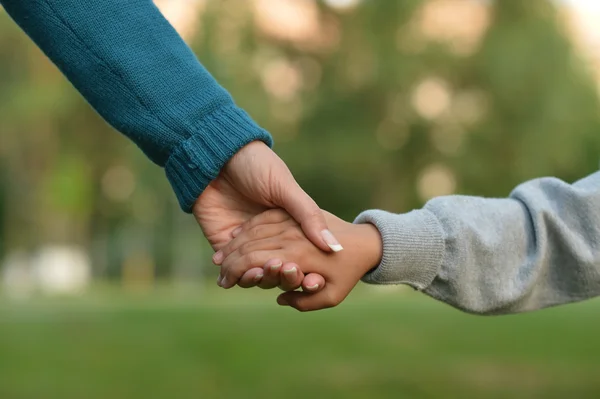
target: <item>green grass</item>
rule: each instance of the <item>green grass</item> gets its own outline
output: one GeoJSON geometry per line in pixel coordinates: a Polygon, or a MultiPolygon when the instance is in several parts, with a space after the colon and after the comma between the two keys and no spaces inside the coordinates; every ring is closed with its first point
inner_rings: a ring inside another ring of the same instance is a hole
{"type": "Polygon", "coordinates": [[[376,295],[365,291],[359,292],[337,309],[309,314],[303,314],[275,306],[272,292],[230,291],[210,291],[190,296],[178,296],[161,293],[134,296],[108,290],[76,300],[40,300],[18,305],[0,301],[0,398],[6,399],[229,398],[529,398],[600,397],[600,302],[595,301],[523,315],[488,318],[466,315],[417,294],[395,293],[376,295]]]}

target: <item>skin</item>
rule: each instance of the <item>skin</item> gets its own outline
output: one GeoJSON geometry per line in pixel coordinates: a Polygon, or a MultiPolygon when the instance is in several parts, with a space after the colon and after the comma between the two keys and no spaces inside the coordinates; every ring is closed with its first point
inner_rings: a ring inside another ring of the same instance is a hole
{"type": "Polygon", "coordinates": [[[285,306],[290,306],[301,311],[310,311],[334,307],[341,303],[365,274],[380,263],[382,254],[382,239],[377,229],[369,224],[354,224],[346,222],[328,213],[324,213],[326,220],[332,231],[347,249],[337,254],[325,253],[314,246],[303,233],[302,229],[284,210],[269,210],[251,219],[230,243],[222,249],[225,258],[221,265],[220,285],[224,288],[232,288],[247,270],[263,265],[269,268],[274,264],[281,264],[281,268],[289,273],[299,270],[297,264],[301,265],[304,272],[315,273],[323,277],[327,285],[314,292],[300,292],[296,291],[283,293],[278,298],[278,304],[285,306]]]}
{"type": "MultiPolygon", "coordinates": [[[[325,218],[318,206],[300,187],[283,161],[265,144],[257,141],[247,145],[235,154],[222,170],[220,175],[209,185],[197,200],[193,208],[193,213],[204,234],[216,252],[212,260],[218,264],[225,257],[218,251],[233,239],[233,232],[252,218],[271,208],[281,208],[286,210],[299,224],[306,235],[315,246],[325,253],[332,253],[331,245],[339,244],[326,234],[327,242],[324,238],[323,232],[329,232],[325,218]]],[[[257,285],[262,288],[272,288],[278,285],[287,290],[298,288],[302,283],[305,289],[319,283],[323,285],[324,279],[320,276],[305,276],[301,273],[281,275],[274,273],[278,271],[283,273],[282,269],[266,272],[261,267],[248,271],[241,281],[241,285],[252,286],[257,285]]]]}

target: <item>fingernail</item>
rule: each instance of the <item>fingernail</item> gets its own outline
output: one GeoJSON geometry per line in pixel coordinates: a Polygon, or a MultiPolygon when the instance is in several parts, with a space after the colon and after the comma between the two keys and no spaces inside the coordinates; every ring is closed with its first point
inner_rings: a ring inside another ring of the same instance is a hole
{"type": "Polygon", "coordinates": [[[223,260],[223,252],[219,250],[213,255],[212,260],[213,258],[213,263],[218,264],[220,264],[223,260]]]}
{"type": "Polygon", "coordinates": [[[277,271],[280,267],[281,269],[282,263],[280,262],[276,264],[270,266],[270,269],[273,271],[277,271]]]}
{"type": "Polygon", "coordinates": [[[335,252],[339,252],[343,250],[343,246],[339,243],[332,233],[328,230],[324,230],[320,233],[325,243],[335,252]]]}
{"type": "Polygon", "coordinates": [[[217,279],[217,285],[220,286],[221,286],[222,277],[219,275],[217,279]]]}
{"type": "Polygon", "coordinates": [[[316,285],[305,287],[310,291],[314,291],[318,289],[319,288],[319,284],[314,284],[316,285]]]}
{"type": "Polygon", "coordinates": [[[225,276],[221,281],[221,287],[226,288],[227,288],[228,284],[227,279],[225,276]]]}
{"type": "Polygon", "coordinates": [[[262,274],[258,274],[260,275],[255,276],[253,279],[254,282],[258,282],[265,276],[262,274]]]}
{"type": "Polygon", "coordinates": [[[290,269],[283,270],[283,273],[287,275],[289,275],[295,273],[296,273],[297,270],[296,267],[293,267],[290,269]]]}
{"type": "Polygon", "coordinates": [[[234,238],[242,232],[242,228],[241,226],[237,228],[232,231],[232,235],[234,238]]]}

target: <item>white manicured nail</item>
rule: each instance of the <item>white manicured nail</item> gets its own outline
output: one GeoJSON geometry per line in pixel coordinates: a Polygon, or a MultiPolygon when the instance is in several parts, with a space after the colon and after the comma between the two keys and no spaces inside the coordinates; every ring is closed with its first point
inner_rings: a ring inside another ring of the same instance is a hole
{"type": "Polygon", "coordinates": [[[339,243],[332,233],[328,230],[324,230],[320,233],[325,243],[335,252],[339,252],[343,250],[343,246],[339,243]]]}

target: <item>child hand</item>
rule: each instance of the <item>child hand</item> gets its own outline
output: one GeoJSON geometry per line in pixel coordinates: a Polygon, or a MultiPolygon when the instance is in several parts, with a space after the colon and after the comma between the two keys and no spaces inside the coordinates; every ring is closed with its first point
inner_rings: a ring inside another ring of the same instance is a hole
{"type": "Polygon", "coordinates": [[[221,273],[221,286],[228,288],[234,286],[247,270],[265,265],[270,266],[281,264],[281,270],[285,270],[287,263],[294,262],[299,265],[304,273],[317,273],[325,278],[326,286],[318,292],[286,292],[278,298],[279,305],[288,305],[302,311],[314,310],[332,307],[342,302],[364,274],[380,263],[382,249],[382,242],[378,231],[374,226],[367,224],[355,225],[344,221],[324,211],[328,226],[346,250],[336,253],[326,253],[315,247],[304,235],[301,228],[284,210],[269,210],[255,217],[246,223],[231,242],[222,249],[224,256],[221,273]]]}

